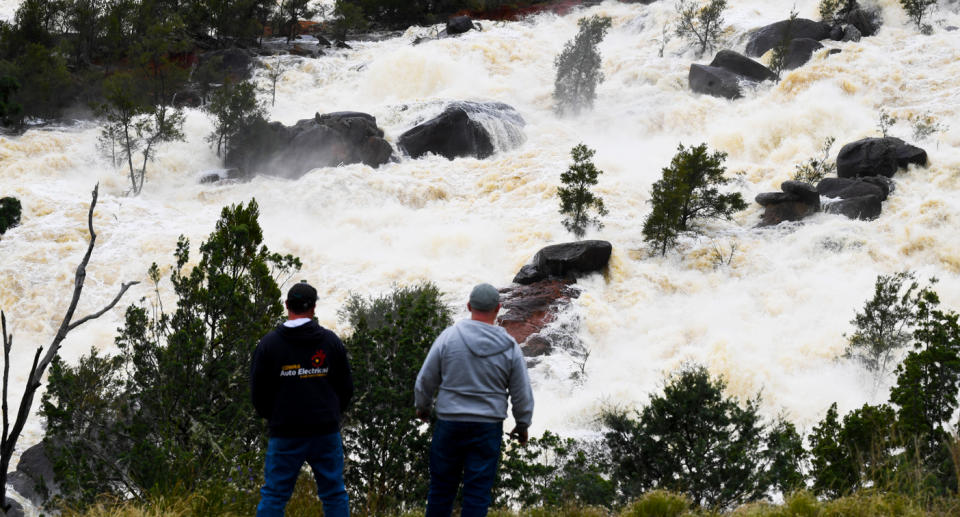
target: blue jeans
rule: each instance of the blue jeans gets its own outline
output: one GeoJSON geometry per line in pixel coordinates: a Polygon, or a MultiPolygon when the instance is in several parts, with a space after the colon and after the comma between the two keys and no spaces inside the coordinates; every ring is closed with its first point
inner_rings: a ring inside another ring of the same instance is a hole
{"type": "Polygon", "coordinates": [[[343,447],[339,432],[321,436],[301,438],[288,438],[270,437],[265,464],[265,483],[261,490],[261,499],[257,509],[257,517],[283,517],[287,503],[292,494],[303,463],[307,462],[313,471],[317,486],[317,493],[322,502],[325,517],[349,517],[349,502],[343,479],[343,447]]]}
{"type": "Polygon", "coordinates": [[[491,502],[491,490],[495,480],[500,453],[503,430],[502,423],[464,422],[437,420],[434,426],[431,448],[430,469],[431,474],[426,517],[447,517],[451,515],[455,497],[462,478],[462,496],[461,517],[485,517],[491,502]]]}

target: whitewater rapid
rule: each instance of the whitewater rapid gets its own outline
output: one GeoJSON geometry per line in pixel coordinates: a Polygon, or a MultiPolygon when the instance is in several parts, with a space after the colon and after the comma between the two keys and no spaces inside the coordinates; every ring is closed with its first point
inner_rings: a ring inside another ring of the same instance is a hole
{"type": "MultiPolygon", "coordinates": [[[[439,285],[461,318],[469,288],[483,280],[504,287],[541,246],[572,240],[561,225],[555,193],[572,147],[580,141],[597,150],[595,164],[604,171],[597,188],[609,211],[604,228],[586,237],[610,240],[614,247],[609,273],[581,279],[582,294],[566,317],[579,323],[579,337],[590,354],[585,364],[575,354],[559,353],[542,361],[532,370],[537,405],[533,433],[548,429],[574,435],[595,432],[597,412],[606,405],[639,406],[662,385],[663,375],[687,362],[700,363],[727,379],[731,393],[746,398],[762,390],[765,415],[783,414],[807,431],[834,401],[844,410],[886,399],[890,378],[879,385],[858,364],[839,359],[854,312],[871,296],[876,275],[910,269],[921,278],[936,277],[944,306],[960,310],[960,87],[960,32],[946,32],[943,27],[960,24],[956,3],[933,14],[934,35],[919,35],[894,0],[882,0],[884,25],[879,34],[856,43],[823,42],[843,52],[829,57],[820,54],[777,84],[765,83],[736,102],[694,94],[687,88],[687,71],[697,57],[674,35],[658,57],[662,28],[676,17],[672,2],[625,4],[611,1],[564,16],[545,14],[520,22],[483,22],[483,31],[412,46],[414,38],[434,34],[440,27],[416,28],[382,42],[350,42],[354,50],[337,50],[317,59],[288,57],[270,116],[286,124],[321,113],[352,109],[374,115],[390,141],[452,100],[495,101],[512,104],[526,120],[524,144],[486,159],[405,158],[377,169],[356,165],[314,170],[297,181],[261,176],[247,183],[198,185],[200,174],[221,164],[204,139],[213,126],[201,111],[188,111],[184,142],[162,147],[140,197],[126,196],[127,178],[96,152],[98,127],[88,122],[30,131],[20,137],[0,137],[0,195],[18,196],[24,207],[23,224],[0,238],[0,303],[15,335],[13,378],[18,393],[36,346],[50,341],[70,298],[74,268],[86,245],[86,214],[91,187],[99,181],[101,192],[95,223],[99,235],[79,313],[92,312],[111,300],[122,281],[142,280],[114,311],[70,334],[60,355],[72,362],[93,348],[110,351],[126,305],[152,293],[145,274],[151,262],[169,266],[178,235],[184,234],[195,247],[211,232],[222,206],[257,199],[268,247],[299,256],[305,267],[295,278],[308,279],[321,293],[318,317],[323,325],[347,333],[336,313],[350,294],[378,295],[396,286],[429,280],[439,285]],[[919,144],[929,152],[930,166],[902,171],[879,219],[868,223],[820,213],[801,223],[757,230],[761,208],[751,201],[757,193],[775,190],[832,135],[840,145],[876,134],[881,107],[900,119],[891,134],[910,140],[908,117],[929,111],[950,128],[919,144]],[[728,175],[751,206],[732,220],[706,223],[703,236],[683,239],[678,253],[651,257],[640,236],[652,185],[680,145],[703,143],[728,153],[728,175]],[[600,47],[605,75],[593,112],[561,120],[552,112],[553,59],[577,30],[577,19],[596,14],[612,17],[613,27],[600,47]],[[733,258],[727,266],[715,263],[716,250],[733,258]]],[[[816,0],[730,1],[728,47],[743,52],[746,31],[787,17],[794,4],[802,17],[816,18],[816,0]]],[[[33,418],[18,448],[22,450],[43,436],[39,418],[33,418]]],[[[268,78],[258,71],[254,79],[266,90],[268,78]]],[[[14,10],[3,1],[0,14],[14,10]]]]}

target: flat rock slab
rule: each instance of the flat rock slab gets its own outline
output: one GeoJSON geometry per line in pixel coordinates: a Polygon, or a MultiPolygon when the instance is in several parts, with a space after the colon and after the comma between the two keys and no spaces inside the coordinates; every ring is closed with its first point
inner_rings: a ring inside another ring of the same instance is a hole
{"type": "Polygon", "coordinates": [[[606,268],[612,253],[612,244],[606,241],[594,240],[585,240],[548,246],[537,252],[530,264],[525,265],[515,277],[513,281],[519,284],[526,285],[546,279],[558,279],[570,283],[575,282],[577,277],[587,274],[601,271],[606,268]]]}

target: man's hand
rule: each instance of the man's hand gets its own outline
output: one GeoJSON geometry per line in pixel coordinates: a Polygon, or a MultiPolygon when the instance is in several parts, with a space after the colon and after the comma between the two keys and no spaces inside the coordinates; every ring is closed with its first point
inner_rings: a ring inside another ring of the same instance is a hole
{"type": "Polygon", "coordinates": [[[517,425],[509,434],[510,437],[515,439],[519,442],[521,446],[526,446],[528,439],[528,428],[517,425]]]}
{"type": "Polygon", "coordinates": [[[430,423],[430,410],[426,409],[417,408],[416,413],[417,418],[425,423],[430,423]]]}

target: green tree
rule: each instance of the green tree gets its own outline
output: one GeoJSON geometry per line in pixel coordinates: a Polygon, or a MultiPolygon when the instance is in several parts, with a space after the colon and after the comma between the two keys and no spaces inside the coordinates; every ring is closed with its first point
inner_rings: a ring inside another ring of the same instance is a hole
{"type": "Polygon", "coordinates": [[[765,441],[765,427],[757,414],[759,397],[747,401],[743,407],[734,399],[724,395],[725,381],[711,379],[705,368],[688,366],[670,376],[662,394],[654,395],[635,421],[623,410],[608,410],[603,413],[602,420],[608,429],[605,436],[613,463],[612,475],[626,497],[632,498],[652,489],[663,489],[688,494],[695,505],[718,509],[727,509],[745,502],[761,498],[768,489],[769,479],[761,449],[765,441]]]}
{"type": "Polygon", "coordinates": [[[200,247],[199,261],[190,269],[190,243],[180,237],[170,278],[177,305],[172,313],[165,310],[159,294],[160,269],[154,264],[148,272],[155,285],[155,302],[130,306],[116,342],[120,354],[111,359],[92,354],[82,359],[76,368],[64,364],[51,379],[42,410],[47,422],[47,437],[58,478],[66,480],[63,497],[72,502],[89,504],[98,493],[141,497],[200,489],[207,484],[231,482],[240,489],[254,489],[256,472],[262,466],[265,430],[247,395],[249,360],[258,340],[283,319],[279,283],[300,267],[299,259],[271,252],[264,246],[256,201],[224,208],[213,232],[200,247]]]}
{"type": "Polygon", "coordinates": [[[283,33],[286,37],[288,43],[299,35],[300,21],[309,18],[314,15],[316,11],[310,6],[310,0],[282,0],[279,9],[280,25],[283,29],[283,33]]]}
{"type": "Polygon", "coordinates": [[[777,419],[769,429],[766,438],[766,447],[762,454],[764,462],[768,466],[765,483],[784,494],[788,494],[806,488],[806,468],[808,453],[803,445],[803,439],[792,423],[781,417],[777,419]]]}
{"type": "Polygon", "coordinates": [[[421,426],[415,415],[413,389],[418,372],[434,340],[452,322],[449,309],[442,303],[440,291],[432,284],[426,283],[415,286],[397,288],[384,296],[367,299],[354,294],[339,314],[353,329],[353,333],[343,341],[350,352],[351,367],[355,381],[355,402],[345,417],[343,432],[345,447],[351,451],[345,473],[346,482],[353,503],[368,515],[382,515],[421,504],[429,482],[429,435],[421,426]]]}
{"type": "Polygon", "coordinates": [[[15,97],[20,88],[20,83],[14,76],[2,76],[0,79],[0,124],[7,126],[19,125],[22,123],[23,111],[22,105],[16,101],[15,97]]]}
{"type": "Polygon", "coordinates": [[[335,39],[341,42],[346,41],[348,33],[353,30],[357,31],[361,31],[365,29],[367,25],[363,10],[360,6],[349,2],[337,1],[333,13],[334,17],[333,28],[333,34],[335,39]]]}
{"type": "Polygon", "coordinates": [[[838,417],[837,404],[833,403],[822,421],[814,427],[809,437],[811,458],[811,475],[813,482],[812,488],[815,493],[829,497],[834,498],[847,494],[857,485],[857,473],[853,466],[853,461],[847,448],[842,445],[841,434],[843,429],[838,417]]]}
{"type": "Polygon", "coordinates": [[[214,123],[214,130],[207,138],[208,142],[215,143],[218,157],[224,154],[229,147],[231,141],[241,129],[251,124],[258,119],[263,119],[266,114],[266,108],[256,99],[256,88],[254,84],[245,81],[235,85],[229,81],[213,93],[210,103],[205,108],[214,123]]]}
{"type": "Polygon", "coordinates": [[[919,317],[919,305],[931,291],[928,286],[921,289],[912,272],[907,271],[888,275],[879,275],[875,282],[873,297],[865,303],[862,312],[857,312],[851,322],[855,327],[853,334],[849,336],[845,356],[858,359],[870,370],[879,374],[885,374],[889,372],[896,354],[910,343],[912,330],[919,317]]]}
{"type": "Polygon", "coordinates": [[[774,72],[779,80],[785,67],[785,62],[788,55],[789,49],[794,37],[793,34],[795,22],[799,14],[795,9],[790,11],[790,14],[783,32],[783,36],[778,44],[773,48],[769,66],[770,70],[774,72]]]}
{"type": "Polygon", "coordinates": [[[859,8],[858,0],[821,0],[817,7],[822,21],[829,23],[839,22],[842,21],[843,16],[855,9],[859,8]]]}
{"type": "Polygon", "coordinates": [[[598,169],[591,160],[596,152],[581,143],[574,147],[571,151],[573,161],[568,170],[561,174],[561,181],[563,185],[557,188],[557,192],[560,202],[560,213],[565,216],[561,224],[579,240],[583,238],[588,227],[592,225],[599,230],[604,227],[600,217],[608,214],[601,197],[590,191],[590,187],[598,183],[598,176],[604,172],[598,169]],[[591,217],[591,211],[595,211],[598,216],[591,217]]]}
{"type": "Polygon", "coordinates": [[[793,180],[807,182],[812,184],[816,184],[828,175],[836,173],[836,163],[829,161],[830,150],[837,139],[831,136],[825,139],[822,145],[821,150],[822,156],[818,158],[811,158],[804,163],[795,165],[795,172],[792,178],[793,180]]]}
{"type": "Polygon", "coordinates": [[[554,93],[555,109],[560,114],[572,113],[577,115],[583,108],[592,108],[596,95],[596,88],[604,78],[601,71],[602,59],[597,47],[604,38],[612,23],[610,17],[594,16],[578,20],[579,31],[577,35],[565,44],[563,51],[556,57],[554,63],[556,70],[554,93]]]}
{"type": "Polygon", "coordinates": [[[725,168],[723,164],[727,154],[720,151],[709,153],[706,144],[687,149],[681,144],[669,167],[662,169],[662,178],[653,184],[650,201],[652,210],[645,220],[643,230],[644,240],[651,244],[662,254],[675,243],[680,232],[695,230],[695,221],[704,218],[731,218],[733,213],[745,209],[746,205],[740,193],[721,194],[718,187],[727,184],[729,180],[724,177],[725,168]]]}
{"type": "Polygon", "coordinates": [[[699,45],[698,54],[702,55],[708,50],[716,46],[723,31],[723,12],[727,6],[726,0],[710,0],[702,6],[698,0],[677,0],[676,9],[679,17],[675,31],[678,36],[689,40],[695,45],[699,45]]]}
{"type": "Polygon", "coordinates": [[[7,230],[20,224],[22,207],[20,202],[17,198],[9,197],[0,197],[0,235],[3,235],[7,230]]]}
{"type": "Polygon", "coordinates": [[[923,19],[929,11],[931,7],[937,3],[937,0],[900,0],[901,5],[912,21],[914,21],[918,29],[923,30],[923,19]]]}

